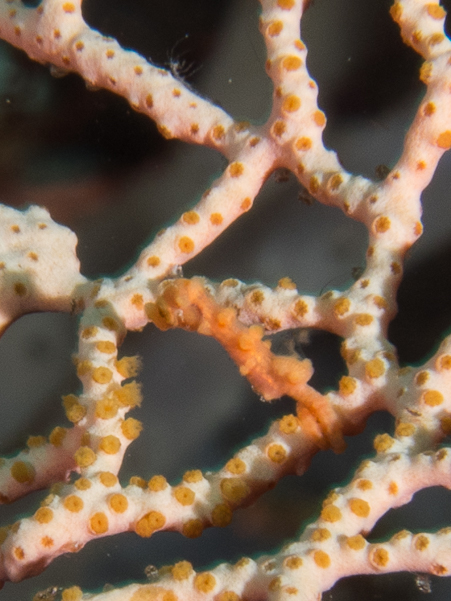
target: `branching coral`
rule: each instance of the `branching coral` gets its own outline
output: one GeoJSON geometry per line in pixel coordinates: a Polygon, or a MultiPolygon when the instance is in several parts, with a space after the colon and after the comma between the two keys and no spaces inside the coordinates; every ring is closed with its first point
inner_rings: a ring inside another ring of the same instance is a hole
{"type": "Polygon", "coordinates": [[[212,147],[227,158],[227,167],[195,205],[145,247],[131,268],[118,277],[92,281],[81,275],[74,233],[53,221],[46,209],[32,207],[23,212],[4,206],[0,207],[0,326],[3,331],[15,320],[32,311],[76,311],[80,314],[79,343],[75,364],[83,392],[64,396],[63,405],[71,427],[57,427],[47,436],[30,436],[26,449],[0,465],[1,501],[6,504],[34,490],[50,488],[49,494],[33,514],[1,530],[0,579],[16,581],[41,572],[55,557],[81,549],[88,541],[131,530],[143,538],[162,530],[176,530],[191,539],[200,536],[205,528],[228,526],[234,510],[250,504],[287,474],[303,474],[315,452],[329,448],[342,452],[344,436],[361,432],[370,413],[383,409],[396,417],[396,431],[376,436],[373,457],[362,463],[349,484],[330,492],[317,520],[308,525],[299,539],[272,556],[256,559],[244,558],[234,565],[222,564],[206,572],[196,572],[187,560],[161,569],[155,581],[91,595],[74,586],[61,592],[63,601],[87,599],[133,601],[191,599],[226,601],[263,598],[315,600],[343,576],[411,570],[446,576],[451,569],[451,530],[415,534],[402,530],[383,543],[370,543],[366,538],[378,519],[390,509],[407,503],[418,489],[438,485],[450,487],[450,449],[439,445],[451,431],[451,338],[447,336],[432,357],[420,367],[402,368],[386,331],[396,312],[396,292],[401,281],[406,253],[422,233],[420,194],[432,179],[441,155],[451,147],[451,42],[444,32],[445,11],[439,4],[417,0],[397,0],[389,11],[404,39],[424,60],[420,74],[426,88],[397,163],[380,183],[348,173],[321,140],[327,119],[317,104],[318,88],[306,69],[307,48],[300,34],[301,17],[308,6],[300,0],[261,0],[260,30],[267,48],[266,69],[274,88],[272,113],[262,126],[239,122],[185,85],[179,78],[90,28],[82,18],[81,1],[43,0],[37,8],[26,7],[18,0],[0,2],[0,35],[36,60],[79,73],[91,86],[102,87],[126,98],[133,109],[151,117],[164,137],[212,147]],[[126,414],[143,402],[137,376],[141,364],[136,357],[118,357],[118,350],[128,330],[143,329],[150,321],[162,330],[178,328],[214,338],[224,348],[264,402],[288,395],[296,402],[296,412],[273,422],[267,433],[241,449],[216,472],[186,471],[181,482],[171,486],[164,476],[136,477],[126,486],[118,478],[126,449],[140,434],[142,423],[126,414]],[[275,288],[230,279],[217,283],[204,277],[182,278],[175,269],[197,255],[251,207],[267,176],[280,167],[290,170],[315,199],[366,225],[369,239],[364,270],[349,288],[311,296],[300,294],[294,281],[283,276],[275,288]],[[301,327],[325,330],[343,338],[341,350],[347,369],[336,390],[323,395],[309,384],[315,365],[293,354],[281,356],[272,351],[271,333],[301,327]]]}

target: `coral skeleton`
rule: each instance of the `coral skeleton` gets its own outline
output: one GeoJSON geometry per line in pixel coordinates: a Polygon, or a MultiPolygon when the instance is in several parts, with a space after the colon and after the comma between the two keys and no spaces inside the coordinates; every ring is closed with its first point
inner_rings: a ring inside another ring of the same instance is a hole
{"type": "Polygon", "coordinates": [[[31,311],[56,311],[79,314],[78,349],[73,363],[82,388],[62,397],[68,424],[29,438],[24,450],[0,461],[0,502],[9,504],[34,491],[48,489],[48,494],[32,514],[0,529],[0,580],[16,582],[42,572],[57,556],[78,551],[95,539],[130,531],[143,538],[167,529],[195,539],[208,527],[227,527],[235,510],[249,506],[287,474],[303,475],[314,455],[326,449],[343,452],[344,437],[361,433],[370,415],[383,409],[395,418],[395,429],[375,437],[373,455],[362,462],[348,484],[330,491],[317,517],[277,553],[196,571],[188,560],[160,567],[153,580],[92,593],[71,585],[60,592],[62,601],[235,601],[257,599],[315,601],[344,576],[410,571],[446,576],[451,572],[451,527],[434,532],[412,533],[403,529],[382,542],[368,542],[368,535],[378,520],[391,509],[407,504],[418,490],[434,486],[451,487],[451,450],[442,442],[451,431],[451,335],[423,365],[401,368],[394,345],[388,339],[388,326],[397,313],[396,294],[401,281],[406,253],[423,233],[421,195],[430,182],[444,152],[451,148],[451,42],[444,30],[446,12],[439,3],[416,0],[396,0],[389,11],[403,38],[423,59],[420,76],[426,90],[406,135],[401,157],[380,182],[348,173],[322,141],[327,118],[317,103],[318,87],[307,70],[307,47],[301,36],[301,19],[308,6],[304,0],[262,0],[259,27],[266,46],[266,71],[273,85],[272,111],[262,125],[239,122],[165,69],[94,30],[84,21],[80,0],[43,0],[35,7],[26,6],[19,0],[0,0],[0,38],[26,52],[32,59],[81,76],[91,86],[125,97],[132,108],[154,120],[162,137],[213,148],[225,157],[227,165],[200,200],[156,236],[142,251],[132,266],[119,276],[94,280],[81,275],[74,232],[54,221],[46,209],[34,205],[23,211],[0,205],[0,332],[31,311]],[[144,399],[139,381],[140,359],[119,354],[127,331],[144,329],[150,322],[163,331],[178,328],[216,339],[264,402],[286,396],[293,398],[297,411],[274,421],[266,433],[240,449],[215,471],[203,472],[194,466],[173,486],[163,475],[137,476],[125,485],[119,475],[127,448],[140,434],[139,407],[144,399]],[[281,273],[277,287],[230,278],[218,283],[202,276],[185,278],[176,270],[213,243],[240,216],[252,210],[254,200],[270,174],[281,168],[289,170],[316,201],[340,209],[346,217],[363,223],[369,233],[365,267],[349,288],[316,295],[301,294],[296,283],[281,273]],[[271,334],[308,327],[339,335],[346,371],[336,389],[323,394],[310,384],[315,362],[292,353],[275,354],[271,334]]]}

